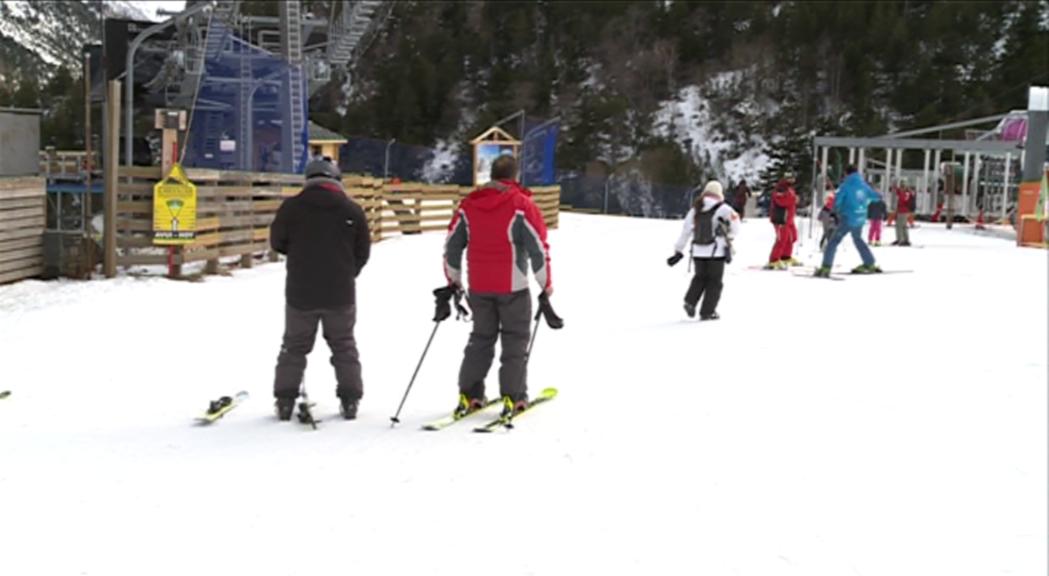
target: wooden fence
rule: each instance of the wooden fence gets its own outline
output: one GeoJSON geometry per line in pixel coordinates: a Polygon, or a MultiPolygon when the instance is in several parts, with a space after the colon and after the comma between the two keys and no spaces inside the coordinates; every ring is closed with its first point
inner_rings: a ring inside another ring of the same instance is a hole
{"type": "MultiPolygon", "coordinates": [[[[82,175],[86,168],[87,153],[83,151],[76,151],[47,149],[39,152],[39,174],[55,177],[73,177],[82,175]]],[[[95,170],[101,167],[96,163],[92,163],[95,170]]],[[[97,155],[92,153],[92,160],[97,159],[97,155]]]]}
{"type": "Polygon", "coordinates": [[[194,262],[207,261],[211,272],[216,272],[220,257],[240,257],[243,265],[250,266],[252,255],[268,250],[269,225],[283,200],[282,187],[301,181],[301,177],[295,175],[186,169],[187,176],[197,187],[197,210],[196,239],[190,244],[171,249],[153,245],[153,187],[161,176],[161,167],[120,167],[117,188],[116,223],[116,265],[121,266],[146,265],[181,265],[194,262]]]}
{"type": "MultiPolygon", "coordinates": [[[[153,265],[174,266],[203,261],[207,262],[206,273],[217,272],[220,258],[239,257],[243,266],[251,266],[253,257],[268,252],[269,226],[284,198],[297,194],[303,185],[301,175],[186,169],[187,176],[198,188],[197,238],[192,244],[172,249],[152,245],[153,186],[160,178],[160,167],[119,167],[115,227],[116,238],[115,261],[117,266],[153,265]]],[[[394,235],[446,230],[458,202],[472,189],[457,186],[416,184],[385,184],[378,178],[347,176],[343,180],[346,193],[363,207],[374,243],[394,235]]],[[[543,211],[547,225],[553,229],[558,225],[560,187],[533,188],[536,203],[543,211]]]]}
{"type": "Polygon", "coordinates": [[[35,177],[20,177],[16,178],[0,178],[0,284],[40,275],[44,269],[43,248],[43,235],[46,224],[46,195],[44,179],[35,177]]]}

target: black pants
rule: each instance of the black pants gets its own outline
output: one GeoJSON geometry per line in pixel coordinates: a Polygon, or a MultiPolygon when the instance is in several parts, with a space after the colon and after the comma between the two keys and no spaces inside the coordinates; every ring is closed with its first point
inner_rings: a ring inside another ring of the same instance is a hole
{"type": "Polygon", "coordinates": [[[307,356],[314,346],[318,324],[323,323],[323,335],[332,353],[331,362],[334,368],[337,382],[336,394],[341,398],[360,399],[363,394],[363,388],[359,356],[354,336],[355,306],[333,309],[300,310],[288,305],[286,309],[285,331],[276,369],[274,391],[276,397],[297,398],[307,362],[307,356]]]}
{"type": "Polygon", "coordinates": [[[723,258],[708,259],[704,258],[694,258],[695,272],[685,297],[685,302],[692,306],[696,306],[702,296],[703,302],[699,312],[701,316],[709,316],[715,312],[722,291],[725,262],[723,258]]]}
{"type": "Polygon", "coordinates": [[[501,341],[499,380],[500,395],[510,397],[515,401],[527,398],[526,352],[529,339],[532,305],[528,289],[509,294],[469,293],[468,300],[473,316],[473,328],[466,347],[459,375],[460,392],[471,398],[482,398],[485,394],[485,380],[494,358],[494,350],[497,338],[501,341]]]}

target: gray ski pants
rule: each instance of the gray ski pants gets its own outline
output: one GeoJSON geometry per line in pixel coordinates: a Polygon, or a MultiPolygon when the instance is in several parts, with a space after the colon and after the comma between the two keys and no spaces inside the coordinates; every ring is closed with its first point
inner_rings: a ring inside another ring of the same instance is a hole
{"type": "Polygon", "coordinates": [[[339,398],[360,399],[363,394],[363,388],[359,355],[354,336],[356,314],[355,305],[333,309],[302,310],[286,305],[285,328],[282,345],[275,372],[274,397],[297,398],[307,362],[306,356],[312,351],[315,341],[318,323],[323,324],[323,335],[331,351],[331,363],[334,367],[337,382],[336,393],[339,398]]]}
{"type": "Polygon", "coordinates": [[[466,347],[459,375],[459,391],[471,398],[482,398],[485,394],[485,379],[493,362],[496,340],[501,339],[501,350],[499,380],[501,396],[508,396],[515,401],[527,399],[526,360],[532,305],[529,291],[525,289],[511,294],[469,293],[468,300],[473,316],[473,329],[466,347]]]}
{"type": "Polygon", "coordinates": [[[896,227],[896,241],[902,243],[910,243],[909,239],[908,220],[909,214],[905,213],[897,213],[895,225],[896,227]]]}

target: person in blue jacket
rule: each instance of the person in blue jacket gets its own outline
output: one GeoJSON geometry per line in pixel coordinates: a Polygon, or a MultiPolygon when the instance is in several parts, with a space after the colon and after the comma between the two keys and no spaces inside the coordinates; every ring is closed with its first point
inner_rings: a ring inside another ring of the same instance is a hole
{"type": "Polygon", "coordinates": [[[863,264],[853,269],[852,273],[879,273],[883,271],[876,265],[874,256],[862,237],[862,231],[867,218],[869,204],[879,199],[879,195],[865,182],[855,166],[849,165],[846,170],[846,177],[835,195],[834,210],[838,217],[839,225],[825,248],[821,267],[816,270],[815,275],[819,277],[829,277],[838,245],[846,235],[851,235],[854,243],[861,256],[863,264]]]}

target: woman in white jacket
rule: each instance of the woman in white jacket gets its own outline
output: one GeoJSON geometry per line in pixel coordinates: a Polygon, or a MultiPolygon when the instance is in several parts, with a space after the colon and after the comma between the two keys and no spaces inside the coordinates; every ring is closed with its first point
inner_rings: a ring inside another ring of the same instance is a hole
{"type": "Polygon", "coordinates": [[[666,261],[672,267],[682,259],[686,244],[691,242],[691,255],[695,264],[695,272],[685,297],[684,309],[690,318],[695,317],[696,307],[702,296],[703,300],[700,310],[700,320],[714,320],[719,318],[716,309],[722,290],[725,265],[731,261],[732,254],[731,241],[739,231],[740,221],[738,214],[724,200],[721,183],[711,180],[706,185],[685,218],[680,236],[675,246],[675,254],[666,261]]]}

